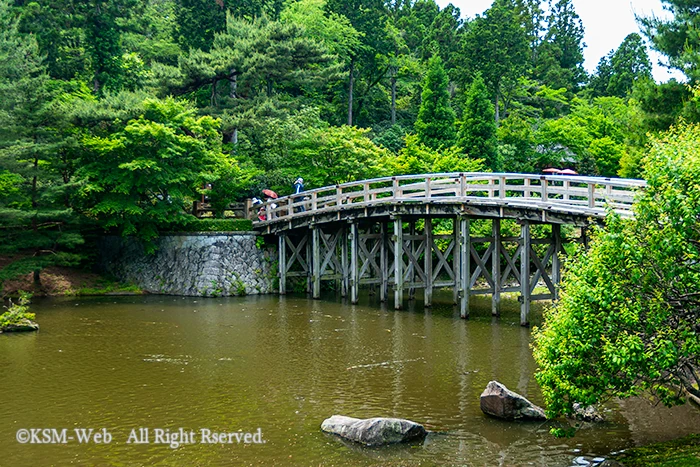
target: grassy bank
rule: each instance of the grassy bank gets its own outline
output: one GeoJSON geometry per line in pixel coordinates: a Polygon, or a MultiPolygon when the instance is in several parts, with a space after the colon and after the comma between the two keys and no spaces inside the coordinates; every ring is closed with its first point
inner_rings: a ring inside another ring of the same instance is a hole
{"type": "Polygon", "coordinates": [[[692,467],[696,466],[700,467],[700,434],[695,434],[683,438],[662,443],[658,443],[636,448],[629,449],[624,452],[611,458],[627,467],[655,466],[662,467],[692,467]]]}
{"type": "Polygon", "coordinates": [[[42,271],[39,284],[34,283],[32,274],[6,281],[2,285],[2,296],[16,296],[20,290],[31,293],[34,297],[51,296],[75,296],[98,295],[116,295],[139,294],[144,293],[138,287],[130,284],[124,284],[93,272],[75,268],[61,267],[50,267],[42,271]]]}

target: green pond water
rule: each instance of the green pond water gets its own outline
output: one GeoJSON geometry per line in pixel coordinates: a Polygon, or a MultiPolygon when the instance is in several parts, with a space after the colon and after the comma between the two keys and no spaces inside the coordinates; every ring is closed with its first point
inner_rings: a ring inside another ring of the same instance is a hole
{"type": "Polygon", "coordinates": [[[665,440],[700,431],[700,411],[687,407],[667,409],[639,400],[611,403],[606,407],[607,423],[583,427],[573,439],[555,439],[548,433],[552,423],[508,423],[484,416],[479,408],[479,396],[489,381],[495,379],[538,403],[543,402],[533,374],[535,367],[530,348],[530,330],[518,325],[517,302],[507,302],[501,319],[490,318],[488,301],[474,303],[471,320],[463,321],[449,303],[425,311],[418,300],[403,311],[388,309],[366,295],[359,305],[351,305],[331,296],[317,302],[303,296],[206,299],[158,296],[37,299],[32,307],[42,328],[38,333],[0,335],[0,466],[76,465],[496,465],[587,465],[617,450],[645,443],[665,440]],[[321,421],[335,413],[357,417],[392,416],[421,422],[432,432],[423,443],[369,449],[350,444],[320,431],[321,421]],[[66,429],[70,437],[76,428],[106,429],[112,438],[110,443],[81,443],[76,439],[57,444],[19,443],[18,430],[34,428],[66,429]],[[201,428],[217,432],[260,432],[265,443],[200,444],[201,428]],[[154,443],[155,429],[175,431],[195,431],[194,442],[176,447],[154,443]],[[126,443],[132,430],[150,429],[150,444],[126,443]]]}

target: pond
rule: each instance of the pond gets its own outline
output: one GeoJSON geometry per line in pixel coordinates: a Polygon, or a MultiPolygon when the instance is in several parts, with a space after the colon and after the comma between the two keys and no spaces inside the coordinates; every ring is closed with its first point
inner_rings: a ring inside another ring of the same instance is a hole
{"type": "Polygon", "coordinates": [[[332,296],[316,302],[304,296],[273,296],[213,299],[161,296],[133,296],[36,300],[32,307],[42,328],[38,333],[0,336],[0,392],[4,404],[0,416],[0,450],[3,464],[18,466],[82,464],[142,465],[569,465],[584,464],[626,447],[674,438],[699,430],[700,412],[689,407],[666,409],[641,400],[610,403],[606,408],[607,424],[583,427],[573,439],[554,439],[549,433],[550,423],[509,423],[486,417],[479,409],[479,395],[493,378],[541,405],[541,395],[533,375],[535,367],[530,348],[530,330],[518,326],[517,302],[506,302],[503,318],[490,318],[488,302],[475,302],[472,319],[463,322],[451,305],[444,304],[425,311],[419,300],[404,311],[388,309],[365,295],[359,305],[351,305],[332,296]],[[387,415],[422,422],[432,433],[420,444],[369,449],[348,444],[319,430],[322,421],[335,413],[362,418],[387,415]],[[82,443],[76,439],[57,444],[20,444],[16,439],[18,430],[36,428],[66,429],[69,437],[79,428],[107,429],[111,443],[82,443]],[[262,443],[200,444],[200,430],[261,433],[262,443]],[[155,429],[177,431],[196,433],[194,441],[174,447],[154,443],[155,429]],[[150,429],[149,444],[127,443],[133,430],[150,429]]]}

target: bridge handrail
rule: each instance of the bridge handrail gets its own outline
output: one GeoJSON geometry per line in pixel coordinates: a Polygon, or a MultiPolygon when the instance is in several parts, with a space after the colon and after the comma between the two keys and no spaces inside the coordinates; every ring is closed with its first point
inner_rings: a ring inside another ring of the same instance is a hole
{"type": "Polygon", "coordinates": [[[489,201],[504,205],[569,210],[573,213],[604,216],[606,204],[625,217],[634,215],[631,208],[636,190],[647,186],[644,180],[578,176],[475,172],[463,173],[439,173],[385,177],[349,182],[309,190],[297,195],[289,195],[264,203],[262,208],[266,216],[265,221],[255,221],[256,225],[284,221],[350,207],[363,207],[389,202],[399,203],[406,202],[442,203],[447,202],[472,202],[481,204],[489,201]]]}

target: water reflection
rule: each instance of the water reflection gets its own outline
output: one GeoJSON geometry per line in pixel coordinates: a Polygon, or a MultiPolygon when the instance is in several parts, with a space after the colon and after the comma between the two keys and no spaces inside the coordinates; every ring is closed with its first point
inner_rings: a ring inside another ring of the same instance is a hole
{"type": "Polygon", "coordinates": [[[700,427],[698,412],[684,407],[669,412],[636,400],[610,405],[610,423],[584,427],[574,440],[556,440],[549,435],[550,423],[505,423],[485,417],[479,410],[479,396],[489,380],[496,379],[540,404],[541,398],[533,373],[529,331],[518,326],[517,304],[504,303],[504,317],[494,320],[490,315],[490,302],[476,303],[469,321],[460,320],[449,295],[441,302],[438,294],[435,307],[424,311],[419,297],[403,311],[388,309],[373,297],[363,297],[358,306],[330,298],[319,302],[295,296],[215,299],[163,297],[88,298],[76,300],[46,300],[35,305],[42,328],[38,334],[0,337],[0,388],[7,410],[0,412],[0,452],[15,465],[81,463],[114,464],[218,465],[236,463],[319,465],[569,465],[578,457],[589,459],[639,443],[679,436],[700,427]],[[320,433],[320,421],[333,414],[406,417],[426,424],[433,432],[422,444],[368,450],[320,433]],[[262,446],[184,445],[174,450],[163,446],[124,444],[130,429],[139,427],[199,429],[203,427],[221,431],[254,430],[261,426],[267,444],[262,446]],[[19,427],[106,427],[116,435],[112,445],[31,446],[18,444],[13,436],[19,427]]]}

